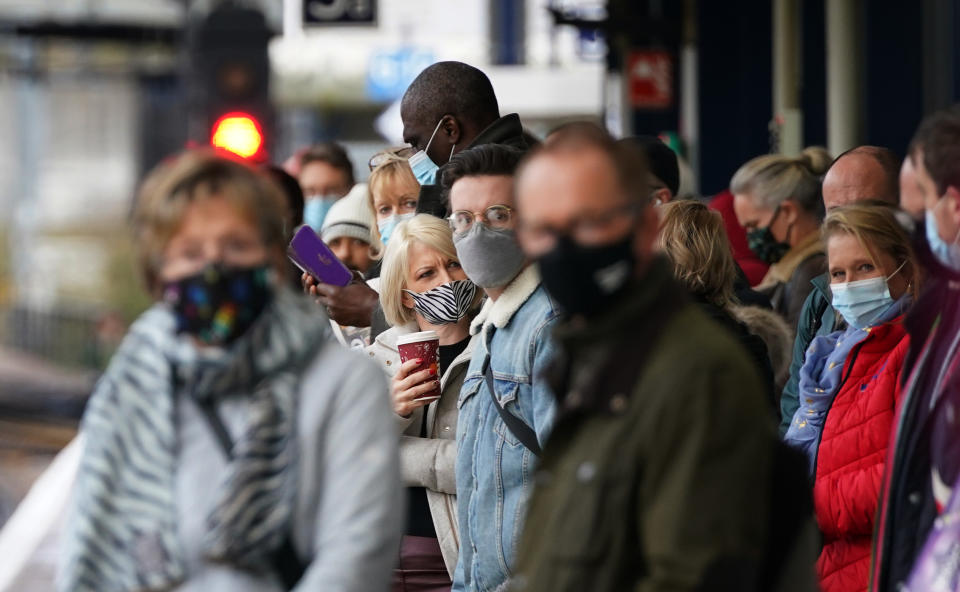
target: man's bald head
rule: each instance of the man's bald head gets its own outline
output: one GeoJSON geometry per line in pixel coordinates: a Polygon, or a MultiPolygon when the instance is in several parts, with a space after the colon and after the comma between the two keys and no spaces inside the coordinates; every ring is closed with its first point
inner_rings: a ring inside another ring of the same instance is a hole
{"type": "Polygon", "coordinates": [[[877,200],[893,204],[898,204],[899,182],[899,162],[893,152],[886,148],[875,146],[859,146],[840,155],[833,163],[824,177],[822,188],[824,205],[827,210],[865,200],[877,200]]]}

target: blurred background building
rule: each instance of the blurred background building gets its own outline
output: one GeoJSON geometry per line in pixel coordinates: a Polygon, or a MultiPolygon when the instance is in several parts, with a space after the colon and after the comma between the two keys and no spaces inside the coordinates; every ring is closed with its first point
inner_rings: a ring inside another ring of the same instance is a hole
{"type": "Polygon", "coordinates": [[[127,325],[148,303],[136,274],[126,223],[138,179],[164,157],[189,145],[207,145],[221,116],[243,111],[263,139],[255,157],[280,163],[301,147],[322,140],[340,140],[349,150],[362,180],[368,156],[385,146],[402,143],[398,101],[409,82],[429,63],[461,59],[489,73],[504,113],[518,112],[528,129],[539,136],[566,119],[595,118],[619,135],[660,134],[690,163],[687,192],[708,195],[723,190],[738,165],[767,151],[798,152],[804,145],[824,144],[835,154],[862,142],[886,146],[901,154],[922,114],[958,100],[960,12],[952,0],[919,0],[913,3],[853,0],[331,0],[0,0],[0,413],[76,418],[93,375],[104,365],[127,325]]]}

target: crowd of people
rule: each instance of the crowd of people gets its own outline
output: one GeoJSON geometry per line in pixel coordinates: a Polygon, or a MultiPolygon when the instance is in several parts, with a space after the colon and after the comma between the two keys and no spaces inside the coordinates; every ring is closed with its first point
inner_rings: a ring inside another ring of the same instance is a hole
{"type": "Polygon", "coordinates": [[[710,200],[678,198],[678,157],[655,136],[615,139],[592,122],[567,123],[540,140],[525,131],[517,114],[502,115],[485,73],[461,62],[439,62],[421,72],[401,100],[405,145],[371,157],[369,182],[359,184],[345,149],[333,143],[308,147],[280,167],[257,168],[220,153],[190,150],[163,163],[141,183],[133,223],[144,279],[156,303],[135,322],[91,397],[78,435],[69,504],[56,534],[59,590],[569,591],[782,590],[839,592],[960,590],[960,441],[956,426],[960,396],[960,107],[934,113],[921,123],[901,162],[890,149],[863,145],[837,156],[813,146],[797,157],[762,154],[733,173],[728,190],[710,200]],[[346,286],[331,285],[290,265],[285,248],[301,222],[313,230],[353,275],[346,286]],[[404,358],[403,346],[427,335],[438,343],[436,361],[404,358]]]}

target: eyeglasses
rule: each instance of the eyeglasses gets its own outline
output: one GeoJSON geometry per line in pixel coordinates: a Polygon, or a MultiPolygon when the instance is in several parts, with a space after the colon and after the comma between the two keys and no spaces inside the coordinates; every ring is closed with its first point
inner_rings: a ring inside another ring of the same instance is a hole
{"type": "Polygon", "coordinates": [[[564,228],[557,228],[544,224],[529,223],[522,219],[517,222],[517,235],[528,254],[537,255],[545,253],[553,249],[560,237],[568,237],[578,244],[587,245],[601,244],[607,237],[614,225],[626,219],[632,219],[642,208],[637,204],[632,203],[619,206],[605,212],[581,217],[573,221],[564,228]]]}
{"type": "Polygon", "coordinates": [[[495,205],[489,207],[482,213],[459,210],[452,213],[448,220],[455,234],[463,234],[469,231],[473,226],[475,220],[479,218],[482,223],[492,229],[504,229],[509,228],[513,219],[513,208],[503,205],[495,205]]]}
{"type": "Polygon", "coordinates": [[[386,149],[373,155],[368,162],[369,169],[372,171],[379,166],[391,160],[396,160],[407,159],[415,153],[414,147],[409,146],[400,146],[386,149]]]}

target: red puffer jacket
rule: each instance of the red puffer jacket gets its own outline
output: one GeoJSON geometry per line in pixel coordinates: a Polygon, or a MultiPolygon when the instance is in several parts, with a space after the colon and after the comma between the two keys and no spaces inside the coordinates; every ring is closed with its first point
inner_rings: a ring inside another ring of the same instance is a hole
{"type": "Polygon", "coordinates": [[[899,393],[900,375],[910,341],[900,318],[871,329],[867,337],[853,348],[844,365],[844,380],[826,416],[818,451],[814,490],[814,501],[817,520],[824,538],[824,547],[817,563],[818,575],[823,592],[856,592],[868,589],[871,544],[886,454],[899,393]]]}

